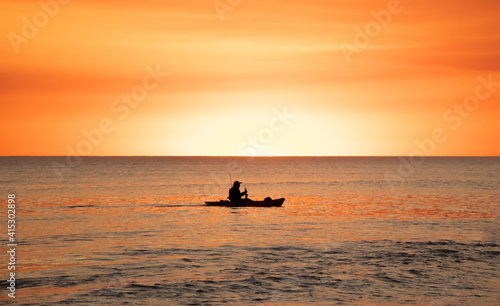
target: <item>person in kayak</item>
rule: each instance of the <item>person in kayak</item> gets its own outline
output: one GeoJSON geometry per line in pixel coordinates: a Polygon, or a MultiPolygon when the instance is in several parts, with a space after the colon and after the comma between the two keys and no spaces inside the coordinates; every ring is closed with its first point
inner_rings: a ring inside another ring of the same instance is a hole
{"type": "Polygon", "coordinates": [[[229,190],[229,200],[232,202],[238,202],[242,200],[242,196],[245,195],[247,198],[248,194],[246,187],[244,192],[240,192],[240,190],[239,188],[242,182],[236,181],[233,184],[233,188],[232,186],[229,190]]]}

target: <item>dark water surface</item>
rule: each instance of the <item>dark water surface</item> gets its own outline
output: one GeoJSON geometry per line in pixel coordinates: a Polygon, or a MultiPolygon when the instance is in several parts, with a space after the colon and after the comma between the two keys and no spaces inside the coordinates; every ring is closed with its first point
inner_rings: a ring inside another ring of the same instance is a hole
{"type": "MultiPolygon", "coordinates": [[[[7,195],[15,192],[17,201],[16,220],[16,304],[37,305],[69,304],[160,305],[239,305],[252,304],[275,305],[341,304],[496,305],[500,303],[500,158],[426,158],[418,162],[396,157],[254,158],[193,157],[101,157],[83,158],[78,166],[71,168],[64,157],[1,157],[0,195],[7,204],[7,195]],[[241,180],[253,199],[286,197],[282,208],[229,208],[204,206],[204,201],[226,198],[232,180],[241,180]]],[[[2,217],[2,242],[7,250],[7,207],[2,217]]],[[[4,281],[0,303],[11,303],[4,281]]],[[[5,268],[9,260],[5,251],[0,258],[5,268]]],[[[8,270],[3,268],[6,281],[8,270]]]]}

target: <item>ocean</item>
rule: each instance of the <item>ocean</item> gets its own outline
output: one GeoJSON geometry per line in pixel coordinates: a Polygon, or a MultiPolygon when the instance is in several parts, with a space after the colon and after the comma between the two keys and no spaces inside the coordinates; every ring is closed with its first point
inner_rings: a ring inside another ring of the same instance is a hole
{"type": "Polygon", "coordinates": [[[500,298],[500,158],[496,157],[178,157],[0,157],[0,196],[4,205],[1,221],[3,251],[0,257],[4,279],[0,299],[0,304],[39,305],[76,304],[85,305],[322,305],[499,305],[500,298]],[[234,180],[242,181],[242,189],[247,188],[250,199],[260,200],[266,197],[286,199],[282,207],[262,208],[207,207],[203,202],[227,198],[229,188],[234,180]],[[15,203],[15,212],[8,212],[8,201],[11,196],[15,203]],[[9,280],[11,272],[15,272],[14,298],[9,280]],[[9,220],[15,220],[15,230],[7,231],[9,220]]]}

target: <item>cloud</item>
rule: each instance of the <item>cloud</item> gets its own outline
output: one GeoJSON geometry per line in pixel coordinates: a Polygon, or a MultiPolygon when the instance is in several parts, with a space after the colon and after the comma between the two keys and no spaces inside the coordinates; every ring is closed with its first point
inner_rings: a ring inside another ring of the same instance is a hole
{"type": "MultiPolygon", "coordinates": [[[[500,1],[418,1],[400,0],[404,9],[348,64],[339,47],[342,42],[353,43],[356,28],[363,29],[374,18],[371,12],[387,9],[388,0],[351,1],[346,0],[274,1],[246,0],[225,15],[225,20],[221,22],[211,1],[107,0],[96,2],[71,1],[16,55],[6,39],[1,46],[3,55],[0,59],[0,98],[4,106],[16,114],[19,122],[34,122],[32,130],[49,133],[65,128],[74,121],[83,127],[108,109],[114,98],[130,91],[143,77],[145,67],[160,65],[172,75],[137,112],[141,123],[123,123],[126,131],[140,125],[142,131],[148,131],[154,115],[154,122],[162,122],[164,116],[171,120],[169,126],[190,126],[194,119],[189,114],[219,114],[230,108],[232,112],[242,113],[251,105],[260,109],[284,104],[296,106],[306,105],[311,114],[349,116],[352,131],[363,131],[359,118],[371,117],[369,122],[381,122],[376,131],[388,131],[394,123],[409,122],[392,138],[400,141],[420,128],[422,118],[440,113],[467,92],[462,83],[473,88],[478,75],[486,71],[497,73],[500,68],[500,35],[497,30],[500,13],[500,1]],[[65,114],[75,116],[70,120],[52,120],[65,114]]],[[[20,32],[23,16],[32,16],[38,5],[4,0],[0,17],[4,37],[10,32],[20,32]]],[[[326,136],[335,134],[325,120],[316,121],[312,119],[306,122],[320,125],[310,130],[325,130],[326,136]]],[[[385,148],[405,146],[388,142],[380,146],[385,148]]],[[[358,132],[356,142],[369,141],[358,132]]],[[[58,146],[64,149],[68,136],[58,146]]],[[[164,135],[168,139],[177,139],[171,135],[164,135]]]]}

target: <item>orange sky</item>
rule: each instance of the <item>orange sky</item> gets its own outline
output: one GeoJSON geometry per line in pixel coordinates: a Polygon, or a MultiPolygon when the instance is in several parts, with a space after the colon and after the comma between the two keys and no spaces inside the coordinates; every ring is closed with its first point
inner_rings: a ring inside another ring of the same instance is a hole
{"type": "Polygon", "coordinates": [[[494,1],[367,0],[363,1],[327,0],[285,0],[129,1],[59,1],[55,0],[27,1],[11,0],[0,3],[1,49],[0,66],[0,126],[0,155],[119,155],[415,155],[500,155],[500,31],[500,1],[494,1]]]}

